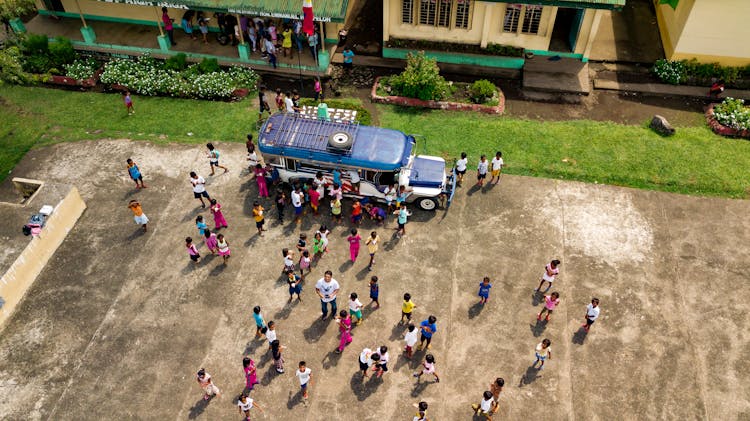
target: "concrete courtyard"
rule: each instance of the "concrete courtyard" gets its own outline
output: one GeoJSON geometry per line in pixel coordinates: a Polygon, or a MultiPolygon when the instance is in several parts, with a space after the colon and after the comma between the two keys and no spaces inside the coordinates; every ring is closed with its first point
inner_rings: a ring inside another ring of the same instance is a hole
{"type": "MultiPolygon", "coordinates": [[[[471,407],[496,376],[507,380],[496,419],[521,420],[721,420],[750,419],[750,364],[744,355],[750,343],[747,291],[750,256],[750,202],[704,198],[536,178],[505,176],[496,187],[472,188],[472,172],[448,212],[427,213],[415,210],[404,239],[393,238],[393,219],[383,228],[364,222],[360,234],[376,229],[385,240],[373,273],[366,272],[366,248],[354,265],[348,263],[347,225],[332,228],[330,252],[306,279],[302,303],[287,305],[287,286],[280,277],[282,247],[293,248],[300,230],[311,235],[323,219],[307,216],[301,226],[274,223],[268,199],[269,232],[258,238],[250,213],[258,191],[244,168],[244,144],[218,144],[230,173],[208,177],[208,164],[202,145],[161,147],[126,141],[104,140],[32,149],[12,175],[75,184],[89,206],[0,334],[0,418],[10,420],[192,419],[239,420],[235,398],[243,389],[242,357],[249,354],[257,362],[260,383],[251,394],[266,412],[252,411],[257,420],[410,420],[415,411],[411,404],[424,399],[431,420],[471,420],[471,407]],[[353,330],[354,342],[340,355],[333,352],[339,341],[335,323],[320,320],[320,308],[313,284],[327,268],[342,285],[338,308],[345,308],[345,297],[354,290],[367,305],[367,281],[372,273],[381,279],[381,309],[366,308],[364,323],[353,330]],[[192,168],[208,178],[208,191],[221,202],[230,227],[224,231],[233,253],[227,267],[211,256],[193,268],[184,247],[185,236],[199,237],[193,221],[201,213],[212,227],[212,216],[193,199],[187,175],[192,168]],[[412,376],[425,352],[408,361],[401,356],[400,298],[405,291],[414,296],[416,323],[434,313],[438,326],[431,351],[435,355],[440,384],[428,378],[417,384],[412,376]],[[531,296],[546,263],[555,257],[563,261],[555,289],[563,302],[547,325],[535,323],[540,304],[531,296]],[[279,340],[285,346],[286,374],[276,375],[265,343],[255,339],[251,311],[260,304],[267,320],[276,320],[279,340]],[[362,382],[357,372],[359,351],[385,344],[390,348],[391,371],[382,378],[362,382]],[[306,360],[314,375],[308,404],[303,406],[294,372],[298,360],[306,360]],[[204,366],[224,394],[205,405],[194,373],[204,366]],[[602,314],[587,336],[578,329],[591,296],[601,298],[602,314]],[[546,337],[552,341],[552,358],[541,372],[531,368],[534,346],[546,337]],[[140,233],[125,205],[138,197],[151,221],[147,234],[140,233]],[[135,192],[123,164],[132,156],[145,174],[147,190],[135,192]],[[490,300],[484,308],[478,307],[477,285],[485,274],[494,280],[490,300]]],[[[28,241],[19,231],[5,242],[28,241]]]]}

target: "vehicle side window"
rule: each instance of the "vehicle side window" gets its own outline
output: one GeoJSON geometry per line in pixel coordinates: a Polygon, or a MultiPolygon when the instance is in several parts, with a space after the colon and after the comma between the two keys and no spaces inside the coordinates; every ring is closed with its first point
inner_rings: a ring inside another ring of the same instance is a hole
{"type": "Polygon", "coordinates": [[[377,183],[378,177],[380,173],[373,171],[362,171],[364,172],[363,177],[366,181],[377,183]]]}
{"type": "Polygon", "coordinates": [[[296,171],[297,169],[297,161],[292,159],[287,158],[285,159],[286,165],[286,169],[290,171],[296,171]]]}
{"type": "Polygon", "coordinates": [[[398,172],[380,172],[376,178],[375,182],[379,185],[383,186],[384,185],[388,185],[396,183],[398,176],[398,172]]]}

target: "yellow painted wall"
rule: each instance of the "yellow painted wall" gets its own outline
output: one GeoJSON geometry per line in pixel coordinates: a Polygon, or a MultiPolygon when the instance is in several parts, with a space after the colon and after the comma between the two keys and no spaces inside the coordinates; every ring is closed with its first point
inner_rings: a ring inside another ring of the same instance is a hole
{"type": "MultiPolygon", "coordinates": [[[[0,310],[0,327],[3,326],[36,278],[75,224],[86,207],[76,187],[72,187],[64,199],[56,206],[54,211],[47,220],[43,229],[38,237],[32,237],[26,247],[7,271],[0,279],[0,295],[6,302],[0,310]]],[[[5,206],[20,206],[5,204],[5,206]]]]}
{"type": "Polygon", "coordinates": [[[657,15],[666,57],[671,60],[689,59],[695,58],[702,62],[718,62],[723,65],[734,66],[750,65],[750,0],[681,0],[676,10],[667,5],[657,5],[657,15]]]}
{"type": "MultiPolygon", "coordinates": [[[[425,40],[430,40],[455,43],[478,44],[490,43],[515,46],[528,49],[543,50],[548,49],[557,7],[544,7],[541,18],[538,34],[506,33],[502,31],[502,24],[507,5],[503,3],[486,2],[474,1],[469,30],[458,28],[454,29],[414,24],[405,24],[401,22],[402,0],[384,0],[384,41],[391,37],[404,39],[425,40]],[[485,31],[485,21],[488,25],[485,31]],[[484,39],[482,32],[486,32],[484,39]]],[[[415,8],[418,9],[419,1],[415,0],[415,8]]],[[[588,27],[584,30],[588,35],[588,27]]],[[[415,23],[419,18],[415,16],[415,23]]],[[[589,26],[592,19],[588,19],[589,26]]]]}

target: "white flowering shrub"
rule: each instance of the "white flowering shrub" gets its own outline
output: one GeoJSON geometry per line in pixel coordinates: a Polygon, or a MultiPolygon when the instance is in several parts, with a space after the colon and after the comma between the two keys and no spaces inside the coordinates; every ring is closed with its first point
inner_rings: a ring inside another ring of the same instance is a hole
{"type": "Polygon", "coordinates": [[[685,64],[681,61],[671,61],[664,59],[660,59],[655,62],[653,69],[653,72],[663,81],[670,84],[677,85],[686,79],[686,75],[685,64]]]}
{"type": "Polygon", "coordinates": [[[714,116],[718,122],[725,126],[738,130],[745,130],[750,129],[750,107],[745,106],[743,99],[736,99],[728,97],[722,103],[715,106],[714,109],[714,116]]]}
{"type": "Polygon", "coordinates": [[[161,95],[207,99],[218,99],[230,97],[234,91],[239,88],[254,89],[258,79],[257,74],[250,69],[234,66],[228,70],[202,74],[196,65],[192,65],[181,72],[163,69],[162,63],[145,54],[136,60],[124,59],[115,59],[106,64],[100,79],[104,84],[117,84],[125,86],[130,90],[139,94],[152,96],[161,95]]]}
{"type": "Polygon", "coordinates": [[[68,77],[78,80],[91,78],[99,67],[99,63],[93,58],[89,58],[87,59],[76,59],[73,63],[64,65],[65,75],[68,77]]]}

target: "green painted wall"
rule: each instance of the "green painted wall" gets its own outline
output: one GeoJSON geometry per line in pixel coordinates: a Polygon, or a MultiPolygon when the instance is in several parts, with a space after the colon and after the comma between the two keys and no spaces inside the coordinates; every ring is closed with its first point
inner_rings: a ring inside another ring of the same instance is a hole
{"type": "MultiPolygon", "coordinates": [[[[522,69],[524,64],[524,58],[493,56],[477,55],[469,54],[426,51],[425,55],[435,59],[439,62],[456,64],[460,64],[489,67],[515,69],[522,69]]],[[[390,48],[383,48],[383,58],[406,59],[407,54],[410,52],[416,53],[416,51],[406,49],[390,48]]]]}

